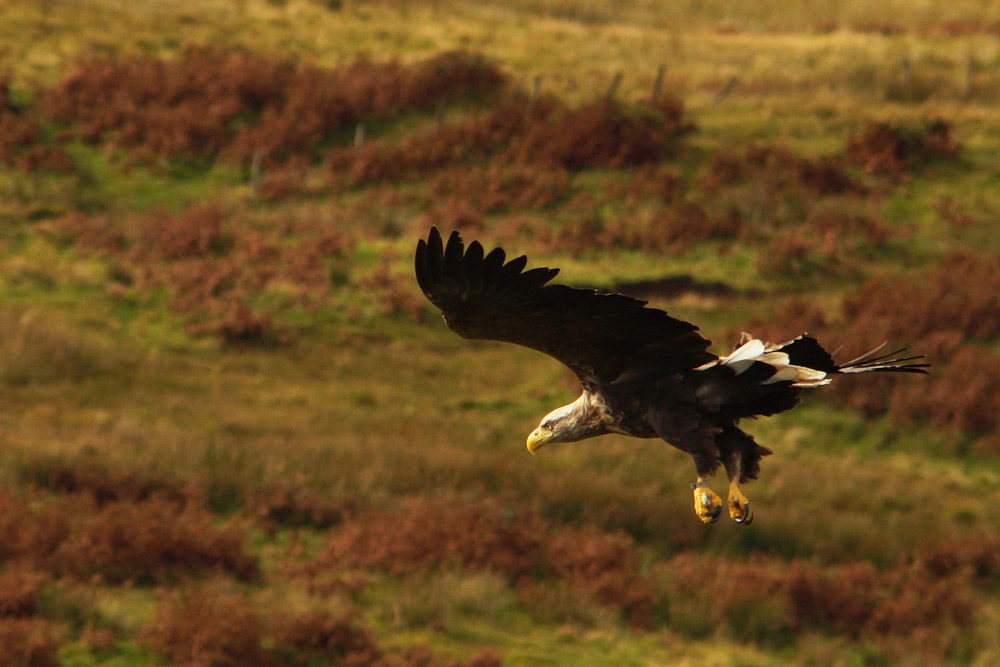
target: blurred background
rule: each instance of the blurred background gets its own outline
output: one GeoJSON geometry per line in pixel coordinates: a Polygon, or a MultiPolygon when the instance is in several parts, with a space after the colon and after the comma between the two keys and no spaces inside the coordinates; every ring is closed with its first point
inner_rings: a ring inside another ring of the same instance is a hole
{"type": "Polygon", "coordinates": [[[723,2],[224,0],[0,0],[0,665],[559,665],[998,664],[1000,653],[1000,108],[1000,5],[995,2],[723,2]],[[747,425],[774,452],[746,490],[757,518],[752,526],[702,525],[691,510],[691,459],[662,443],[613,436],[526,453],[523,440],[546,412],[578,396],[572,374],[545,355],[507,345],[465,341],[450,333],[414,283],[412,250],[432,224],[562,270],[560,281],[629,293],[700,325],[717,353],[729,352],[743,330],[778,341],[809,331],[848,359],[886,340],[930,357],[930,377],[845,377],[789,414],[747,425]]]}

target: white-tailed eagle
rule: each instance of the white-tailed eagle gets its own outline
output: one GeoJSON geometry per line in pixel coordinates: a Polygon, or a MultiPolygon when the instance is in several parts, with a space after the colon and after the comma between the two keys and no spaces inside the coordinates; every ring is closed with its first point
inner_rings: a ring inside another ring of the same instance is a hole
{"type": "Polygon", "coordinates": [[[695,512],[707,524],[718,519],[723,505],[706,481],[722,463],[729,476],[728,510],[733,521],[749,525],[753,516],[739,485],[758,476],[760,457],[772,453],[736,426],[740,419],[781,413],[797,405],[801,390],[829,384],[833,375],[872,372],[926,373],[922,357],[898,357],[899,352],[879,355],[879,348],[841,365],[813,338],[805,335],[780,344],[765,343],[746,334],[731,354],[720,357],[706,350],[711,343],[698,333],[697,327],[630,297],[549,283],[559,269],[537,268],[526,271],[525,255],[509,261],[500,247],[487,254],[477,241],[465,247],[457,231],[444,243],[438,230],[432,227],[427,240],[418,241],[415,258],[416,279],[427,298],[441,310],[449,327],[464,338],[508,341],[546,353],[568,366],[578,377],[584,390],[578,400],[550,412],[526,439],[530,453],[547,443],[576,441],[608,433],[662,439],[693,457],[698,480],[693,484],[695,512]]]}

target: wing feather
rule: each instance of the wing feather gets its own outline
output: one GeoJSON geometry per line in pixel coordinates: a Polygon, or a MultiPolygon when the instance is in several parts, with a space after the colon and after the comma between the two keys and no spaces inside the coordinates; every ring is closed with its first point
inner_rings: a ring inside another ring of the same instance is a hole
{"type": "Polygon", "coordinates": [[[668,316],[664,311],[647,307],[645,302],[621,295],[549,284],[559,269],[535,268],[525,271],[528,259],[523,255],[507,261],[505,252],[498,247],[485,254],[479,242],[469,243],[467,250],[458,232],[451,233],[446,244],[435,226],[425,240],[418,241],[415,257],[415,270],[419,286],[430,301],[441,310],[449,327],[463,337],[511,342],[544,352],[567,364],[587,386],[621,379],[686,371],[717,358],[706,350],[710,343],[698,334],[695,326],[668,316]]]}

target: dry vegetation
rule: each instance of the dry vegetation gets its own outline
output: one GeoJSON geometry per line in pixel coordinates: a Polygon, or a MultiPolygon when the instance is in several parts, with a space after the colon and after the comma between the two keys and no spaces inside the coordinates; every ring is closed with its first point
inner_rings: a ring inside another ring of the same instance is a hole
{"type": "Polygon", "coordinates": [[[248,164],[258,150],[270,161],[282,162],[298,156],[310,157],[336,134],[365,121],[387,119],[409,111],[433,109],[435,105],[461,99],[478,99],[498,89],[505,81],[500,71],[480,58],[458,52],[447,53],[407,67],[398,63],[376,63],[363,59],[336,70],[299,66],[252,53],[190,47],[174,60],[98,58],[81,63],[56,86],[44,94],[44,112],[68,128],[64,132],[90,143],[109,142],[133,150],[139,159],[159,157],[186,159],[227,157],[248,164]]]}
{"type": "Polygon", "coordinates": [[[0,81],[0,186],[6,194],[0,236],[0,540],[0,663],[22,665],[99,664],[438,666],[490,667],[521,662],[643,664],[685,659],[725,663],[991,663],[999,650],[1000,524],[991,509],[1000,499],[1000,260],[994,238],[998,137],[988,128],[993,50],[967,57],[964,85],[947,78],[942,61],[908,63],[899,77],[813,56],[835,98],[883,93],[866,113],[830,98],[800,63],[746,72],[727,92],[720,59],[752,49],[780,62],[787,36],[828,47],[840,40],[868,59],[907,39],[933,50],[952,40],[992,39],[998,27],[963,5],[946,15],[886,22],[853,5],[828,22],[743,8],[736,22],[720,21],[718,2],[692,8],[693,38],[642,24],[643,1],[625,6],[613,30],[602,4],[558,0],[539,9],[454,6],[468,45],[425,31],[438,10],[416,2],[405,17],[393,2],[360,7],[251,1],[207,29],[253,25],[262,45],[184,37],[191,21],[160,7],[172,44],[138,31],[127,49],[94,46],[90,32],[66,25],[87,46],[46,75],[0,81]],[[935,367],[928,378],[867,377],[835,383],[823,400],[760,427],[777,452],[752,490],[759,521],[749,528],[705,528],[690,514],[687,461],[667,450],[609,438],[523,460],[520,429],[570,393],[573,383],[536,356],[450,338],[413,284],[412,241],[434,223],[564,268],[568,281],[633,289],[700,323],[723,344],[742,328],[778,341],[806,330],[858,354],[887,339],[928,355],[935,367]],[[610,95],[605,71],[559,72],[537,94],[527,92],[524,58],[556,67],[531,39],[541,30],[573,59],[603,47],[611,66],[653,44],[676,57],[655,100],[646,62],[610,95]],[[309,23],[398,42],[384,59],[331,50],[300,32],[309,23]],[[497,54],[496,11],[523,14],[526,46],[497,54]]]}

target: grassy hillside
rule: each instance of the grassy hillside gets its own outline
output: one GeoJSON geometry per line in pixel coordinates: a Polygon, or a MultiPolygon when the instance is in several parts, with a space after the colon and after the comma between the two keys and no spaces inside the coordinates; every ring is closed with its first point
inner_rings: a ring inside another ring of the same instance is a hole
{"type": "Polygon", "coordinates": [[[15,665],[190,665],[991,664],[1000,658],[1000,449],[999,24],[983,3],[807,4],[627,3],[614,12],[597,2],[477,3],[220,1],[213,2],[0,2],[0,540],[0,657],[15,665]],[[721,354],[746,330],[778,341],[807,330],[849,358],[887,339],[930,356],[931,377],[844,378],[787,414],[747,426],[775,455],[764,460],[761,479],[746,488],[757,518],[752,526],[702,525],[691,511],[691,459],[662,443],[610,436],[526,454],[523,440],[546,412],[576,397],[575,380],[558,363],[530,350],[460,339],[449,332],[414,284],[412,249],[432,224],[562,269],[559,280],[631,293],[699,324],[721,354]]]}

